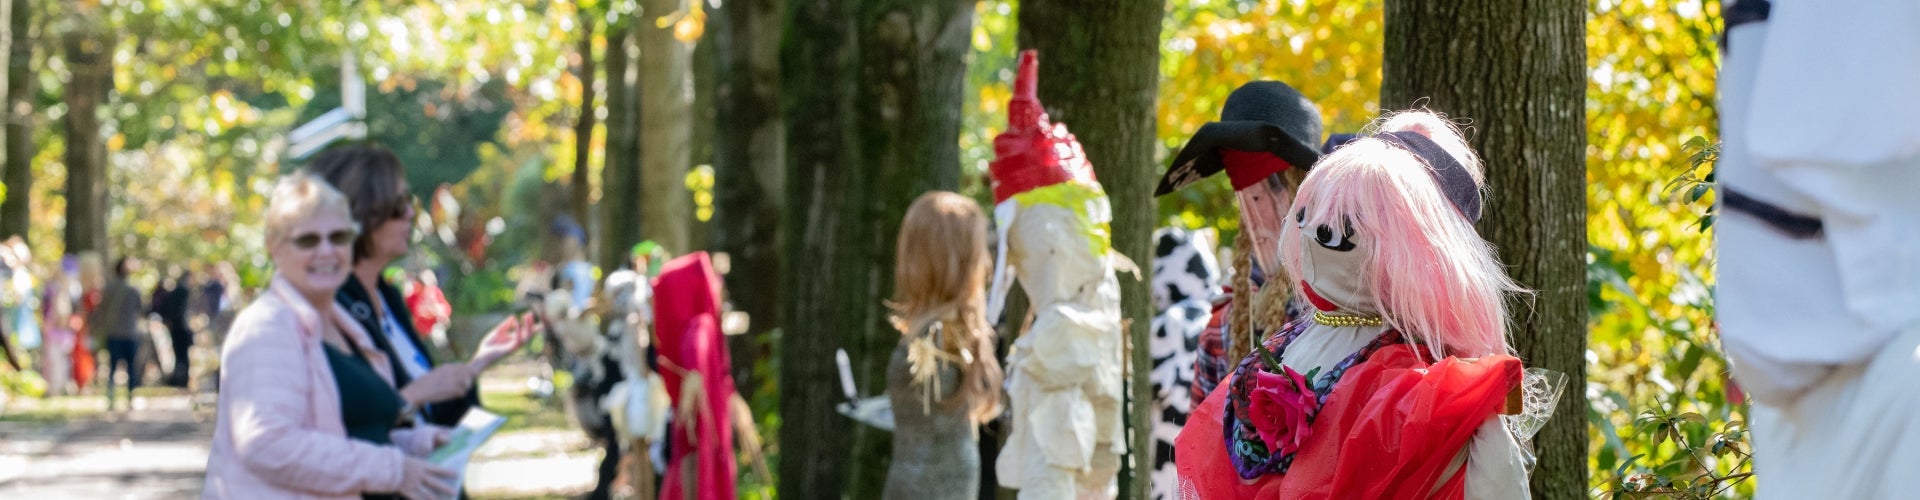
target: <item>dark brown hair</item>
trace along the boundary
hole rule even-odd
[[[352,144],[332,147],[320,153],[306,166],[305,170],[325,180],[345,195],[349,202],[352,219],[363,229],[354,244],[354,261],[358,262],[372,251],[369,235],[393,216],[395,204],[410,202],[408,194],[397,189],[399,182],[405,179],[405,168],[397,156],[384,147],[365,144]]]

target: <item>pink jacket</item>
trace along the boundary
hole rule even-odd
[[[432,433],[395,430],[393,441],[406,449],[350,440],[345,433],[334,375],[324,356],[320,314],[287,282],[276,275],[269,289],[240,313],[227,336],[222,354],[217,423],[202,496],[206,499],[286,498],[291,499],[358,499],[363,492],[393,492],[399,489],[407,455],[423,456],[430,450]],[[326,316],[367,355],[372,366],[391,382],[390,365],[385,355],[372,345],[367,333],[335,303]]]

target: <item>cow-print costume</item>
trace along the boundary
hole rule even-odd
[[[1209,326],[1216,300],[1224,296],[1221,289],[1222,273],[1214,255],[1214,249],[1209,236],[1178,228],[1165,228],[1155,232],[1156,251],[1153,266],[1152,290],[1157,313],[1152,322],[1153,337],[1150,346],[1152,365],[1151,376],[1154,393],[1154,419],[1151,432],[1153,442],[1152,499],[1178,499],[1176,472],[1173,451],[1175,442],[1195,401],[1189,396],[1194,377],[1193,368],[1201,332]]]

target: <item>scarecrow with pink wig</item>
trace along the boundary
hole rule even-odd
[[[1254,348],[1193,412],[1177,441],[1179,487],[1188,498],[1526,498],[1531,460],[1526,443],[1543,422],[1557,393],[1552,375],[1524,370],[1507,342],[1504,294],[1520,290],[1505,274],[1490,245],[1474,232],[1482,211],[1483,168],[1452,124],[1430,112],[1412,111],[1384,118],[1375,134],[1355,140],[1313,163],[1282,221],[1275,251],[1285,282],[1269,279],[1268,287],[1288,287],[1312,307]]]

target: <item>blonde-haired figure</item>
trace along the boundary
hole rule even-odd
[[[985,315],[987,277],[991,262],[988,249],[986,216],[975,201],[952,192],[937,191],[923,194],[911,205],[903,221],[897,242],[894,296],[887,304],[894,314],[893,321],[903,336],[887,368],[887,386],[895,417],[892,463],[887,478],[885,498],[976,499],[980,473],[977,428],[1000,413],[1002,372],[995,356],[994,333]]]
[[[444,429],[426,425],[396,430],[396,422],[411,420],[412,408],[394,387],[391,363],[333,297],[352,269],[352,245],[359,231],[350,214],[347,200],[326,182],[309,174],[296,173],[281,180],[272,193],[265,217],[267,247],[276,268],[269,288],[240,313],[223,348],[217,423],[203,493],[204,498],[445,498],[454,495],[454,471],[432,465],[423,458],[446,434]]]
[[[1410,111],[1383,118],[1375,134],[1345,145],[1317,163],[1302,184],[1282,227],[1279,257],[1293,288],[1315,311],[1285,326],[1246,357],[1194,412],[1178,440],[1179,479],[1189,498],[1526,498],[1528,457],[1520,443],[1532,435],[1530,425],[1504,425],[1508,397],[1524,380],[1520,361],[1509,354],[1503,294],[1519,291],[1473,226],[1482,213],[1483,166],[1451,123],[1428,111]]]

